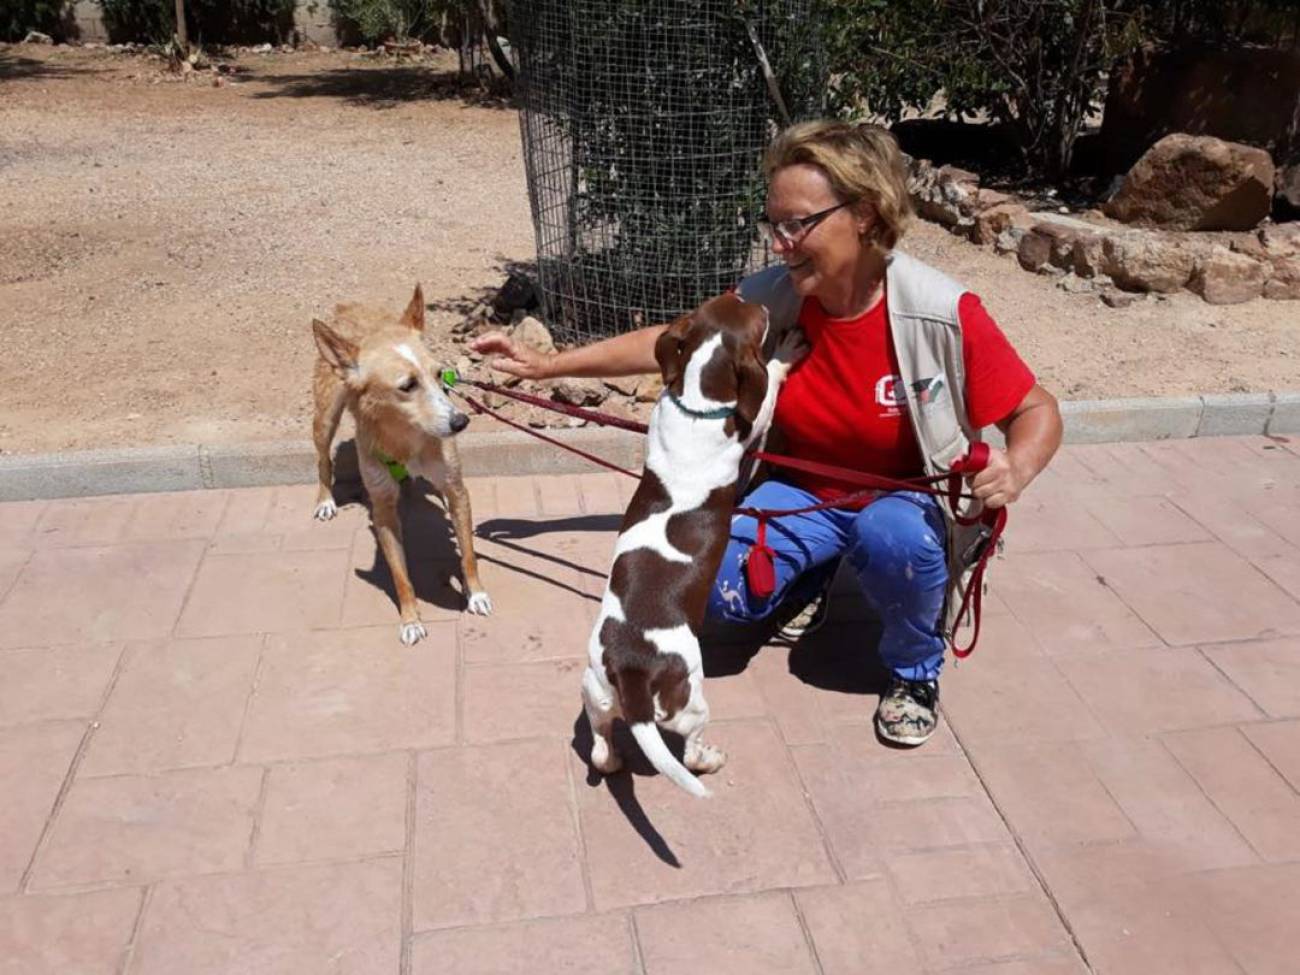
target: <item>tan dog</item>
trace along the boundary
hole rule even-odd
[[[315,366],[313,435],[318,458],[319,490],[315,518],[331,520],[338,511],[332,495],[332,443],[344,407],[354,415],[359,468],[371,502],[373,528],[394,580],[401,618],[400,640],[410,646],[428,634],[418,618],[416,599],[407,569],[398,514],[401,469],[430,481],[446,501],[459,547],[468,612],[485,615],[492,611],[491,600],[479,581],[474,550],[471,506],[453,436],[467,426],[469,418],[455,409],[441,387],[438,369],[421,339],[425,321],[425,305],[419,284],[400,319],[385,311],[356,304],[337,305],[333,327],[316,318],[312,323],[319,356]]]

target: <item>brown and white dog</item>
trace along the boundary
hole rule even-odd
[[[319,357],[315,365],[313,434],[318,460],[319,490],[315,518],[329,521],[338,511],[332,495],[331,445],[344,407],[355,417],[358,466],[371,501],[373,528],[393,578],[399,605],[401,643],[410,646],[428,634],[418,617],[417,602],[406,565],[398,509],[401,469],[429,480],[445,499],[459,548],[468,612],[485,615],[492,611],[492,602],[479,581],[473,542],[472,512],[453,435],[466,428],[468,417],[455,409],[441,387],[439,372],[421,338],[425,322],[425,305],[419,284],[400,319],[385,310],[354,304],[337,305],[332,326],[316,318],[312,324]]]
[[[777,395],[802,334],[787,336],[773,360],[764,365],[761,352],[768,325],[767,309],[727,293],[673,323],[658,340],[655,351],[666,386],[650,418],[644,475],[622,522],[602,607],[589,643],[589,662],[582,685],[585,709],[593,731],[592,766],[600,772],[613,773],[622,766],[611,737],[613,720],[621,715],[654,768],[694,795],[705,798],[710,792],[691,772],[710,773],[723,766],[726,754],[700,740],[710,712],[703,694],[702,656],[698,639],[710,589],[726,546],[742,456],[770,425]],[[664,744],[659,727],[681,734],[685,740],[684,767]]]

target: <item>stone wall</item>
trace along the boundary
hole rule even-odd
[[[329,5],[325,0],[298,0],[294,14],[294,26],[303,38],[314,43],[333,47],[339,45]],[[83,42],[103,43],[110,40],[100,5],[92,0],[75,0],[71,4],[71,33],[68,39]],[[275,38],[267,37],[265,41],[271,41]]]

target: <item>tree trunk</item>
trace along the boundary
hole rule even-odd
[[[175,35],[176,41],[182,52],[188,54],[188,43],[186,19],[185,4],[185,0],[175,0],[175,8],[176,28]]]

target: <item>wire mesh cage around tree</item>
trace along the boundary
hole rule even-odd
[[[765,188],[760,168],[762,151],[784,119],[777,99],[793,119],[819,115],[826,79],[811,0],[511,0],[509,19],[519,72],[517,87],[531,210],[537,239],[539,284],[549,324],[562,341],[586,341],[673,318],[726,289],[769,258],[756,230]]]

